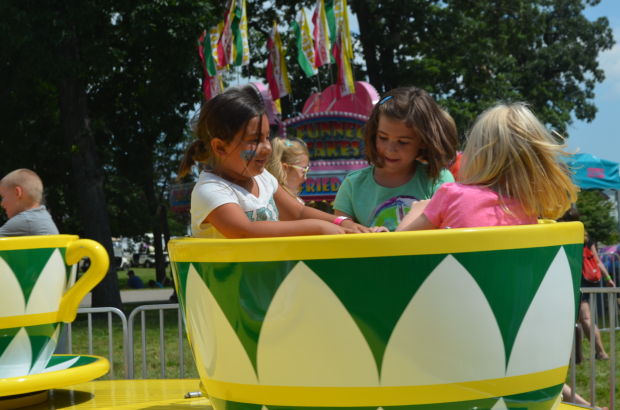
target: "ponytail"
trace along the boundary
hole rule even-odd
[[[178,173],[177,179],[179,180],[186,176],[190,172],[193,165],[197,162],[203,162],[209,159],[209,155],[210,147],[207,147],[207,145],[204,141],[196,139],[192,142],[187,149],[184,155],[178,170],[177,175]]]

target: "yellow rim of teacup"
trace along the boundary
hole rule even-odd
[[[350,258],[473,252],[529,248],[583,243],[584,238],[582,222],[549,223],[542,221],[536,225],[431,230],[427,231],[363,234],[249,239],[205,239],[193,238],[173,239],[168,244],[171,260],[175,262],[237,262]]]
[[[78,236],[74,235],[41,235],[37,236],[1,237],[0,239],[0,251],[32,249],[41,248],[55,248],[64,247],[71,242],[78,239]]]
[[[524,393],[559,385],[564,382],[568,367],[564,366],[555,369],[522,375],[474,381],[432,385],[404,386],[327,387],[283,386],[241,384],[205,379],[205,388],[209,396],[225,400],[243,403],[256,403],[275,406],[342,407],[391,406],[459,402],[500,397]]]
[[[4,329],[49,324],[57,323],[62,321],[59,317],[59,312],[47,312],[41,313],[12,316],[0,317],[0,329]]]

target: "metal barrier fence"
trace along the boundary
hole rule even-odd
[[[147,378],[147,362],[146,317],[145,313],[148,311],[158,311],[159,319],[159,354],[160,372],[161,378],[166,378],[166,362],[164,332],[164,310],[176,310],[178,337],[177,342],[179,350],[179,377],[184,379],[185,373],[184,351],[183,347],[184,337],[183,331],[184,327],[180,309],[178,304],[158,304],[156,305],[145,305],[135,308],[131,313],[129,317],[129,331],[128,340],[130,348],[130,353],[128,356],[129,379],[135,378],[134,371],[134,322],[137,316],[140,315],[142,372],[142,378]]]
[[[115,356],[113,330],[113,315],[117,316],[120,320],[122,328],[122,358],[124,375],[128,378],[129,372],[128,367],[130,350],[128,342],[127,319],[122,311],[113,307],[98,307],[94,308],[78,308],[78,314],[87,314],[87,326],[88,354],[93,355],[93,314],[107,314],[108,353],[107,357],[110,363],[110,377],[115,378],[114,358]],[[61,335],[61,340],[60,344],[64,345],[61,349],[70,354],[73,353],[73,324],[69,323],[66,328],[66,339],[62,341],[65,337]]]
[[[592,406],[598,406],[601,398],[597,396],[597,354],[595,346],[597,337],[596,327],[601,333],[608,334],[609,343],[606,347],[609,357],[608,363],[609,367],[609,409],[616,409],[616,369],[618,361],[616,339],[619,330],[618,315],[619,311],[618,306],[620,294],[620,288],[598,288],[581,288],[582,295],[588,295],[592,327],[588,329],[581,329],[581,325],[577,323],[575,341],[570,363],[569,378],[569,383],[572,393],[571,401],[575,402],[575,394],[579,393],[583,396],[589,396],[589,400]],[[588,394],[576,391],[577,377],[577,365],[582,361],[581,334],[589,340],[589,357]],[[604,314],[598,314],[602,310]]]
[[[108,358],[111,364],[110,378],[119,378],[115,372],[114,365],[115,359],[123,364],[124,377],[133,380],[136,376],[135,344],[137,340],[135,327],[137,318],[140,318],[140,338],[141,378],[148,378],[147,365],[149,358],[147,354],[147,343],[153,343],[152,338],[147,341],[148,322],[146,316],[147,312],[155,312],[158,316],[158,332],[159,354],[151,359],[159,362],[159,378],[167,378],[165,331],[165,311],[177,311],[173,316],[176,321],[175,339],[178,345],[178,356],[179,378],[185,378],[187,372],[185,360],[184,337],[184,324],[178,304],[141,305],[132,311],[127,320],[123,312],[115,308],[79,308],[78,315],[87,315],[88,353],[93,354],[93,331],[92,318],[93,314],[107,314],[107,342]],[[591,319],[599,328],[602,333],[609,335],[608,350],[610,358],[608,362],[609,366],[609,408],[614,410],[616,403],[616,367],[618,363],[616,339],[620,326],[618,303],[620,303],[620,288],[604,288],[582,288],[582,293],[589,295],[589,302],[591,309]],[[597,385],[596,378],[597,368],[596,353],[594,347],[589,350],[589,393],[577,391],[577,359],[580,354],[580,340],[577,336],[571,359],[568,382],[573,393],[572,399],[566,401],[574,401],[574,394],[578,393],[589,398],[593,406],[601,401],[596,393]],[[122,352],[121,357],[114,347],[112,316],[116,316],[120,319]],[[582,332],[589,341],[589,346],[594,346],[596,334],[593,325],[588,332]],[[72,328],[71,323],[68,327],[68,352],[72,353]]]

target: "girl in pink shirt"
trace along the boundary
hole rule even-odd
[[[497,104],[481,114],[471,130],[463,155],[462,164],[459,171],[459,183],[444,183],[430,200],[418,202],[399,225],[397,231],[508,225],[535,224],[538,218],[558,219],[576,199],[578,188],[573,184],[566,168],[560,161],[560,156],[568,155],[524,103]]]

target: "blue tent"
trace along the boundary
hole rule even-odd
[[[568,161],[571,168],[574,173],[573,178],[574,183],[583,189],[609,189],[620,190],[620,172],[618,163],[602,159],[587,153],[577,153]]]

